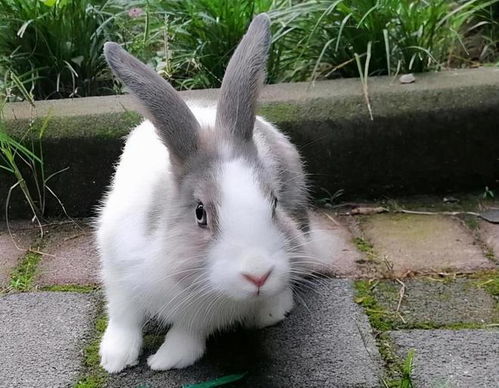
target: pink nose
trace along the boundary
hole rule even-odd
[[[273,270],[269,270],[267,273],[261,276],[257,276],[249,274],[243,273],[242,276],[247,280],[255,285],[259,288],[263,286],[269,277],[272,271]]]

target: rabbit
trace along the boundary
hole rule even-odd
[[[189,367],[204,355],[207,336],[235,324],[256,328],[273,325],[285,318],[293,307],[293,284],[302,274],[308,259],[307,246],[309,218],[307,181],[300,155],[289,139],[271,124],[255,114],[257,98],[265,77],[266,61],[271,40],[269,18],[265,13],[254,18],[228,64],[216,107],[189,107],[168,82],[112,41],[105,44],[104,55],[115,76],[123,82],[140,102],[146,119],[129,134],[108,192],[104,197],[96,222],[96,237],[102,265],[102,274],[109,322],[101,341],[99,350],[101,366],[111,374],[137,364],[142,342],[142,328],[146,321],[153,318],[169,328],[162,345],[146,362],[153,371]]]

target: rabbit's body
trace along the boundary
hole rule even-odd
[[[193,364],[204,352],[206,338],[214,332],[237,322],[254,327],[264,327],[282,320],[293,305],[291,286],[309,262],[307,200],[305,178],[298,152],[285,136],[263,119],[255,117],[256,100],[270,40],[268,19],[263,15],[255,19],[228,66],[217,108],[188,107],[164,80],[115,44],[106,44],[105,55],[112,69],[130,88],[143,104],[148,118],[129,135],[109,193],[104,200],[98,223],[97,239],[102,261],[102,273],[106,294],[109,323],[100,346],[101,365],[111,373],[136,363],[142,341],[142,326],[150,317],[171,326],[161,347],[147,362],[154,369],[180,368]]]
[[[97,243],[102,257],[102,276],[109,291],[114,283],[120,292],[124,289],[133,290],[129,296],[130,300],[143,308],[146,315],[161,320],[167,325],[178,319],[189,321],[194,312],[203,317],[203,325],[210,325],[212,331],[249,317],[259,303],[254,305],[222,299],[217,303],[210,306],[210,314],[200,311],[209,305],[210,294],[188,309],[179,308],[185,301],[183,296],[175,301],[165,300],[165,295],[176,295],[183,292],[174,279],[168,277],[175,274],[175,246],[179,241],[169,241],[169,223],[176,223],[168,218],[178,207],[178,200],[167,149],[158,136],[152,123],[146,120],[131,132],[128,137],[109,192],[103,203],[102,211],[98,219]],[[265,169],[272,174],[272,180],[279,182],[284,170],[288,174],[293,174],[293,179],[285,179],[280,186],[281,196],[289,209],[298,215],[297,223],[306,219],[306,202],[305,180],[298,152],[285,136],[261,117],[256,118],[254,138],[259,153],[266,164]],[[207,136],[212,136],[215,123],[216,109],[189,106]],[[220,309],[227,309],[230,313],[221,314]]]

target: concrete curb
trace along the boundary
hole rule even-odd
[[[494,186],[499,168],[499,68],[485,68],[416,75],[417,83],[402,85],[391,77],[374,77],[369,79],[369,94],[374,120],[370,120],[359,79],[347,79],[309,83],[270,85],[263,90],[259,112],[286,132],[298,146],[306,162],[315,194],[324,196],[321,187],[331,192],[344,188],[346,197],[442,192],[452,190],[482,189],[485,185]],[[113,164],[119,155],[122,139],[140,119],[137,105],[129,95],[37,102],[35,109],[24,103],[9,104],[5,110],[8,132],[20,137],[31,119],[40,120],[50,112],[52,118],[44,137],[46,170],[50,173],[69,166],[71,168],[53,180],[51,187],[60,197],[70,214],[80,216],[91,214],[109,180]],[[203,105],[215,104],[218,90],[181,92],[186,101]],[[0,206],[4,206],[3,201],[12,182],[4,172],[0,172]],[[27,214],[22,201],[12,202],[11,215]],[[55,202],[48,204],[49,213],[58,207]]]

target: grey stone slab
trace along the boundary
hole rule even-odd
[[[67,387],[72,385],[82,371],[83,349],[87,338],[91,333],[96,312],[96,296],[89,294],[46,292],[34,293],[10,294],[0,298],[0,387],[4,388],[47,387]]]
[[[499,322],[499,311],[493,296],[478,286],[479,281],[462,278],[458,278],[452,281],[447,280],[429,279],[422,280],[416,279],[404,280],[405,289],[399,311],[407,325],[421,324],[438,325],[447,325],[461,323],[467,323],[490,324]],[[377,301],[385,310],[395,313],[399,304],[401,284],[394,281],[380,281],[372,291]],[[398,322],[402,325],[402,321]]]
[[[411,330],[391,332],[390,336],[396,345],[396,351],[400,357],[405,357],[410,348],[415,350],[414,364],[412,378],[415,387],[433,388],[440,387],[440,388],[499,387],[499,330],[437,330]]]
[[[145,349],[138,366],[126,370],[117,375],[112,375],[108,381],[109,387],[173,387],[205,381],[230,374],[247,372],[246,377],[235,386],[254,387],[377,387],[383,374],[379,355],[366,317],[358,306],[353,302],[354,292],[351,281],[342,279],[325,280],[314,292],[308,292],[286,320],[274,327],[258,331],[238,331],[222,334],[208,342],[208,353],[200,362],[186,369],[161,372],[154,372],[148,369],[144,360],[160,346],[157,342]]]

